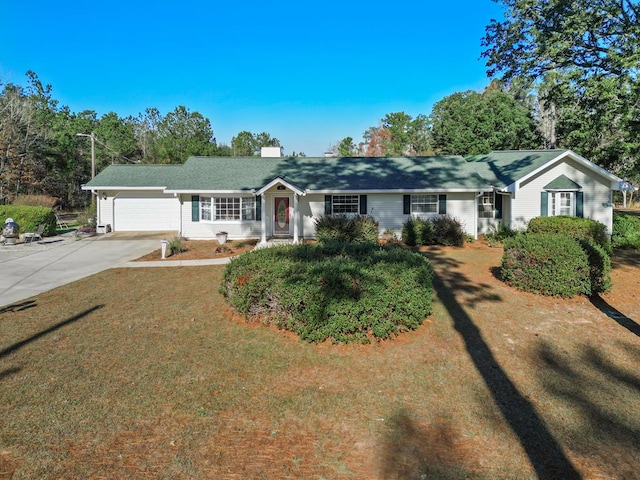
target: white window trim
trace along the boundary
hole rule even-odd
[[[548,191],[549,196],[548,207],[548,216],[562,216],[562,213],[558,213],[559,211],[558,203],[562,196],[562,194],[569,194],[570,206],[569,204],[570,211],[569,215],[563,214],[566,216],[576,217],[576,191],[570,191],[562,190],[564,191],[557,190],[559,191]]]
[[[204,223],[221,224],[239,224],[243,223],[256,222],[257,212],[256,213],[257,203],[254,197],[224,196],[213,196],[199,195],[199,215],[200,221]],[[216,199],[240,199],[239,212],[239,218],[235,219],[216,219]],[[248,201],[252,203],[253,217],[252,219],[244,219],[243,216],[246,202]],[[203,218],[203,205],[209,204],[210,216],[209,220]]]
[[[360,195],[344,194],[346,195],[331,195],[331,208],[332,214],[337,215],[358,215],[360,211]],[[351,197],[356,199],[356,203],[344,203],[339,205],[344,205],[355,206],[355,211],[351,212],[335,212],[336,198],[339,197]]]
[[[478,218],[483,219],[495,219],[495,213],[496,215],[495,206],[495,192],[491,191],[492,192],[483,192],[478,198]],[[489,203],[482,201],[487,197],[491,195],[491,200]],[[490,216],[486,216],[488,210],[487,205],[490,209]]]
[[[429,216],[438,215],[439,209],[439,194],[411,194],[410,197],[410,209],[411,215],[416,217],[423,216]],[[433,211],[428,212],[415,210],[414,207],[416,204],[433,206]],[[428,202],[424,201],[422,202],[418,202],[419,197],[432,197],[436,200],[434,202],[430,201]]]

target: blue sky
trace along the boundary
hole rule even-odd
[[[157,107],[164,115],[180,104],[209,118],[218,143],[230,143],[232,137],[244,129],[256,133],[266,131],[280,140],[287,154],[301,151],[315,157],[348,135],[359,141],[364,131],[390,112],[404,111],[410,115],[429,114],[434,103],[455,92],[484,89],[488,83],[479,43],[491,18],[501,18],[501,7],[491,0],[353,1],[231,1],[127,1],[95,2],[31,0],[27,2],[0,0],[0,81],[24,84],[26,70],[35,70],[42,82],[52,84],[54,97],[73,111],[95,110],[99,116],[114,110],[119,116],[136,115],[149,107]]]

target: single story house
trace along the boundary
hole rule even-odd
[[[380,234],[386,231],[400,232],[404,223],[410,216],[429,217],[446,214],[459,219],[467,233],[475,237],[496,228],[500,222],[513,229],[524,228],[529,220],[538,216],[566,215],[591,218],[605,224],[611,233],[613,208],[612,191],[621,189],[621,179],[570,150],[533,150],[529,151],[498,151],[466,158],[459,156],[409,157],[394,158],[330,157],[315,158],[307,157],[190,157],[183,165],[110,165],[82,188],[97,195],[97,223],[117,231],[173,231],[192,240],[214,238],[217,232],[226,231],[230,239],[260,238],[263,243],[272,238],[288,238],[295,242],[315,236],[314,219],[326,214],[369,214],[379,222]]]

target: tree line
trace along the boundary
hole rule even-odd
[[[429,115],[418,115],[414,118],[402,112],[387,114],[378,125],[365,130],[362,142],[355,144],[353,137],[346,137],[331,148],[334,154],[345,156],[452,154],[466,155],[487,153],[492,150],[542,148],[569,148],[635,184],[640,183],[640,5],[637,0],[494,0],[505,8],[504,20],[491,20],[481,42],[488,76],[492,81],[483,92],[470,91],[455,93],[436,103]]]
[[[86,110],[76,114],[53,98],[51,85],[44,85],[34,71],[28,71],[26,85],[0,82],[0,204],[10,203],[19,195],[43,194],[58,199],[63,209],[85,208],[88,197],[80,186],[90,180],[92,172],[91,143],[94,142],[95,170],[99,172],[109,164],[118,163],[174,164],[184,162],[190,155],[233,156],[256,156],[262,146],[280,146],[280,141],[266,132],[254,133],[244,130],[232,138],[231,145],[217,144],[210,121],[200,113],[181,105],[164,115],[156,108],[149,108],[136,116],[121,117],[113,111],[99,117],[94,110]]]
[[[570,148],[599,165],[635,183],[640,182],[640,8],[638,0],[494,0],[504,6],[504,19],[490,22],[481,41],[490,84],[483,92],[469,91],[455,93],[437,102],[430,113],[413,117],[403,112],[389,113],[362,134],[363,141],[356,143],[353,137],[346,137],[332,147],[333,154],[343,156],[467,155],[507,149]],[[0,203],[10,203],[18,194],[45,194],[60,199],[63,208],[82,208],[89,198],[79,187],[91,178],[91,141],[77,134],[92,135],[97,144],[95,150],[97,172],[112,163],[182,163],[191,155],[236,156],[256,156],[262,146],[281,146],[279,140],[266,132],[256,133],[242,131],[232,138],[231,145],[217,144],[209,119],[181,105],[165,114],[152,107],[136,116],[121,117],[112,111],[100,117],[92,110],[73,112],[53,98],[51,85],[43,85],[34,72],[28,71],[25,86],[0,82]]]

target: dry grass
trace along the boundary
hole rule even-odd
[[[0,478],[24,479],[127,478],[182,479],[298,478],[621,478],[638,478],[640,442],[640,376],[637,370],[640,353],[639,252],[624,252],[614,263],[614,292],[600,299],[560,300],[516,292],[496,279],[491,269],[499,265],[501,250],[474,244],[461,249],[425,249],[434,262],[438,293],[433,314],[420,329],[388,342],[367,346],[309,345],[292,335],[240,320],[229,312],[217,292],[223,266],[111,270],[0,310]]]

